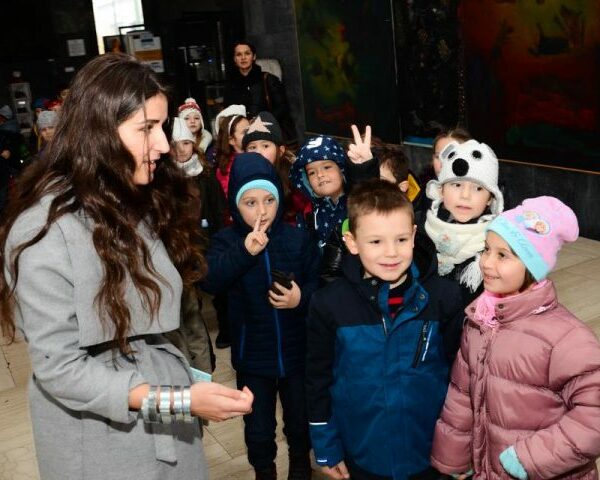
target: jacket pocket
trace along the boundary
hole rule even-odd
[[[430,320],[425,320],[419,334],[416,346],[415,352],[412,363],[412,368],[416,368],[420,363],[424,362],[426,358],[429,351],[430,343],[433,330]]]

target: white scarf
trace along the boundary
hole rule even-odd
[[[198,176],[203,170],[203,166],[200,161],[198,156],[195,152],[188,161],[182,163],[176,162],[179,167],[184,170],[186,176],[191,177]]]
[[[484,248],[485,236],[485,230],[492,218],[479,223],[471,224],[450,223],[440,220],[433,210],[428,210],[425,225],[425,230],[436,246],[438,261],[438,273],[442,276],[447,275],[454,270],[455,266],[464,262],[470,258],[475,258],[462,272],[459,280],[460,284],[467,286],[473,292],[478,288],[483,279],[479,264],[480,255]]]

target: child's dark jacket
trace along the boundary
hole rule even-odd
[[[393,320],[389,317],[387,307],[389,284],[375,278],[363,279],[363,270],[358,256],[347,256],[343,262],[343,277],[321,289],[314,295],[310,305],[308,325],[307,390],[310,430],[317,464],[333,466],[344,459],[373,474],[401,479],[427,470],[435,423],[446,396],[450,362],[445,351],[443,332],[456,332],[455,323],[462,324],[463,316],[458,288],[455,284],[437,275],[435,251],[431,242],[417,243],[410,278],[411,283],[405,293],[403,308]]]
[[[252,153],[236,160],[232,167],[229,186],[229,206],[235,224],[222,230],[212,237],[207,256],[209,270],[202,287],[210,293],[226,292],[228,296],[228,317],[232,334],[231,355],[233,367],[240,372],[272,377],[286,377],[302,372],[305,367],[306,341],[306,317],[307,307],[312,294],[317,289],[319,255],[316,246],[309,233],[282,222],[283,206],[279,202],[276,219],[267,233],[269,240],[266,248],[256,256],[251,256],[244,246],[245,237],[252,230],[242,219],[235,201],[237,193],[243,185],[254,179],[266,179],[276,185],[282,200],[283,194],[279,179],[273,167],[261,155]],[[274,309],[268,301],[268,291],[272,282],[270,273],[272,269],[293,273],[302,293],[300,305],[293,309]]]

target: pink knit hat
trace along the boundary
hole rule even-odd
[[[524,200],[522,205],[502,213],[489,224],[486,230],[495,232],[505,240],[537,281],[542,280],[555,266],[558,253],[564,242],[573,242],[578,238],[579,228],[577,219],[573,211],[558,199],[550,196],[543,196]]]

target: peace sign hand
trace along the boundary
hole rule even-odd
[[[354,143],[349,144],[348,156],[351,161],[356,164],[360,164],[372,159],[373,155],[371,151],[371,127],[367,125],[365,129],[364,140],[359,131],[356,125],[352,125],[351,127],[354,139]]]
[[[255,256],[263,250],[266,246],[269,240],[267,235],[265,231],[266,231],[268,225],[266,222],[263,228],[260,226],[263,216],[259,215],[256,220],[253,229],[246,237],[244,241],[244,245],[247,251],[253,256]]]

